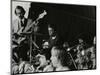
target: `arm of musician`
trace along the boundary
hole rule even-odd
[[[23,32],[28,32],[32,26],[31,27],[32,19],[28,19],[27,24]]]
[[[35,29],[34,28],[38,27],[37,24],[39,23],[36,19],[35,21],[29,20],[27,23],[26,27],[24,31],[25,32],[31,32]]]

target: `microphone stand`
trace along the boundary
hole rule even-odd
[[[75,67],[76,70],[77,68],[76,64],[70,52],[68,50],[68,53],[70,56]]]
[[[70,50],[68,50],[69,48],[66,49],[66,50],[71,58],[73,63],[75,67],[75,69],[78,69],[74,60],[71,53],[70,54]],[[75,44],[74,48],[76,46]],[[71,50],[73,48],[72,46]]]

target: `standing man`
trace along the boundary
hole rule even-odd
[[[27,46],[28,42],[27,44],[25,36],[23,36],[22,37],[21,32],[22,34],[27,24],[27,19],[23,16],[25,15],[25,11],[23,7],[21,6],[16,6],[15,10],[15,14],[17,17],[18,18],[14,20],[12,26],[12,41],[13,43],[12,44],[13,54],[15,54],[14,57],[16,55],[19,61],[20,59],[25,60],[27,59],[27,55],[28,45]]]
[[[18,44],[20,44],[21,41],[25,40],[25,37],[23,37],[22,39],[21,34],[24,30],[26,26],[27,22],[27,19],[23,16],[25,15],[25,11],[23,7],[21,6],[17,6],[15,9],[15,14],[17,17],[18,18],[14,20],[12,26],[12,35],[13,33],[12,37],[14,38],[11,38],[15,40],[14,41]]]
[[[22,33],[25,28],[27,23],[27,19],[24,17],[25,13],[25,11],[23,7],[21,6],[17,6],[15,9],[15,15],[17,16],[17,20],[16,18],[13,23],[12,28],[13,33],[18,33],[16,34],[20,35],[21,31]]]

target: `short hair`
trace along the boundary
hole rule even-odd
[[[15,10],[15,14],[18,14],[16,13],[16,9],[22,10],[21,11],[24,15],[25,13],[25,11],[23,7],[21,6],[16,6]]]
[[[60,59],[60,62],[62,66],[66,66],[70,67],[70,66],[72,63],[71,58],[67,51],[61,46],[56,46],[52,47],[55,48],[53,49],[57,51],[57,57],[59,61]]]
[[[52,28],[55,32],[56,29],[56,26],[52,24],[53,25],[49,24],[48,27],[48,28]]]

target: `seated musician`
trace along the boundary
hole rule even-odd
[[[43,48],[52,48],[52,46],[56,45],[58,41],[58,36],[55,30],[55,29],[54,25],[48,25],[48,27],[49,39],[42,45],[44,45]]]
[[[25,38],[26,37],[21,35],[21,33],[23,33],[24,29],[25,29],[27,23],[27,19],[24,16],[25,15],[25,11],[24,8],[22,6],[16,6],[16,8],[15,8],[15,14],[17,18],[13,21],[13,23],[12,23],[12,48],[15,53],[17,51],[17,53],[19,58],[23,58],[26,59],[25,55],[26,56],[27,53],[27,49],[28,47],[27,47],[27,42],[25,41],[27,39]],[[22,46],[20,47],[20,44],[22,43]],[[15,47],[18,47],[16,51]],[[20,48],[19,47],[20,47]],[[27,47],[27,48],[26,47]],[[20,50],[19,50],[20,49]],[[14,50],[15,50],[15,51]]]
[[[47,54],[51,55],[51,50],[54,45],[58,44],[58,40],[59,42],[58,37],[58,36],[55,30],[55,26],[53,25],[48,25],[48,32],[49,36],[48,40],[44,42],[43,47],[43,48],[46,53]]]

